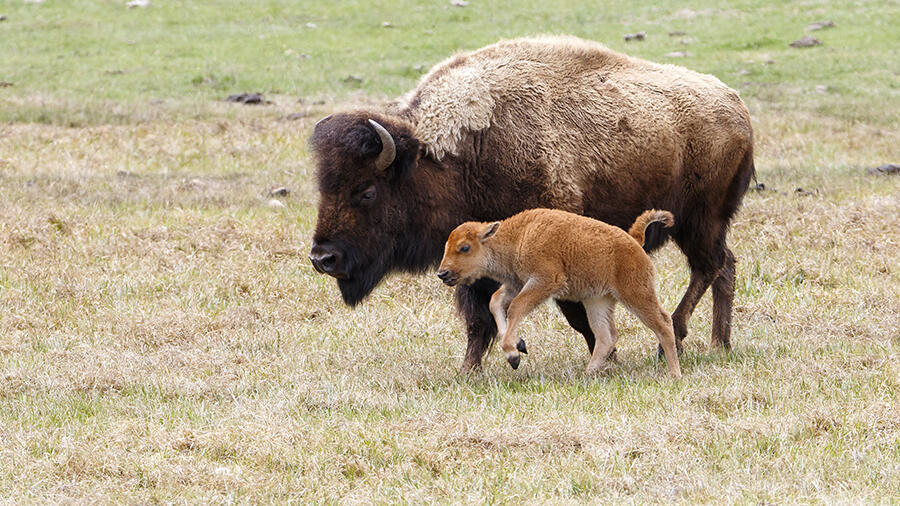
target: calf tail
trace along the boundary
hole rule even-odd
[[[644,212],[638,217],[628,231],[629,235],[632,237],[642,246],[644,245],[644,234],[646,229],[651,223],[658,222],[664,223],[665,227],[670,227],[674,225],[674,218],[672,212],[652,209]]]

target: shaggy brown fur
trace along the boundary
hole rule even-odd
[[[621,302],[655,333],[665,354],[671,377],[681,377],[671,319],[656,298],[653,265],[642,247],[646,225],[660,221],[671,227],[673,218],[670,212],[651,210],[640,215],[627,234],[623,230],[593,219],[558,210],[532,209],[518,214],[501,222],[486,223],[466,222],[455,229],[448,238],[438,275],[447,285],[469,284],[485,276],[503,284],[491,298],[490,307],[502,338],[501,346],[511,366],[517,369],[524,346],[515,336],[517,326],[528,313],[549,297],[582,303],[585,307],[596,342],[587,370],[591,373],[601,370],[612,353],[618,336],[613,323],[613,311],[616,300]]]
[[[665,208],[676,216],[673,228],[649,227],[645,249],[650,252],[672,236],[687,257],[692,272],[687,292],[672,316],[678,342],[687,334],[687,320],[707,287],[713,285],[713,345],[729,346],[735,259],[726,246],[727,225],[738,208],[753,171],[753,144],[749,113],[736,93],[713,77],[670,65],[661,65],[620,54],[594,42],[568,37],[540,37],[505,41],[440,62],[413,91],[386,110],[337,113],[317,124],[311,140],[317,163],[321,199],[311,259],[317,270],[336,277],[345,303],[356,304],[366,297],[387,273],[398,270],[421,272],[438,263],[446,235],[461,222],[500,220],[528,208],[556,208],[590,216],[626,230],[644,209]],[[497,283],[486,279],[457,289],[458,305],[467,322],[469,342],[463,369],[476,368],[497,331],[487,305]],[[560,310],[593,349],[594,337],[583,304],[559,299]],[[381,168],[386,142],[396,144],[393,162]],[[383,137],[372,121],[385,129]]]

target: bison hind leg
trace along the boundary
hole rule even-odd
[[[727,350],[731,348],[730,338],[732,313],[734,296],[735,270],[735,258],[731,250],[725,247],[725,260],[717,276],[712,285],[713,297],[713,325],[711,339],[711,346],[718,346]]]

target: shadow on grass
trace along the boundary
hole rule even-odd
[[[525,361],[519,370],[513,370],[504,362],[490,361],[479,371],[471,373],[456,373],[423,377],[416,383],[419,388],[429,391],[445,391],[463,387],[478,395],[500,390],[511,393],[539,393],[562,388],[566,390],[590,390],[605,386],[616,389],[620,388],[653,387],[665,385],[691,385],[693,376],[705,372],[716,374],[739,374],[738,369],[752,368],[762,363],[770,362],[776,357],[788,352],[784,347],[766,347],[762,348],[747,345],[731,350],[685,350],[680,356],[680,362],[684,376],[680,383],[674,383],[667,376],[664,360],[659,360],[654,352],[640,359],[618,359],[606,372],[595,375],[588,375],[583,371],[584,361],[574,360],[569,364],[543,369],[530,367]]]

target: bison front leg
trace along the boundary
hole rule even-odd
[[[491,279],[483,278],[470,285],[459,285],[456,290],[456,299],[458,310],[466,323],[468,342],[465,356],[460,372],[469,372],[480,368],[483,356],[490,346],[497,334],[497,328],[489,307],[491,297],[500,285]]]
[[[592,354],[595,346],[595,335],[591,329],[585,307],[581,302],[579,302],[556,299],[557,305],[571,327],[583,335],[587,344],[589,350],[589,354]]]

